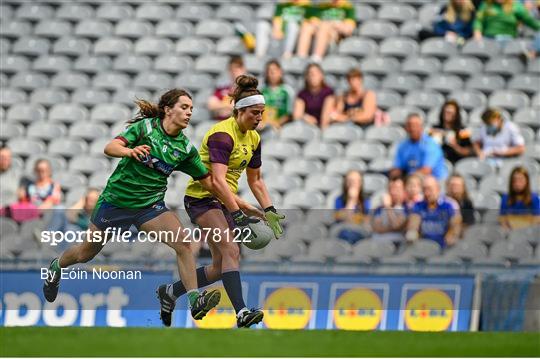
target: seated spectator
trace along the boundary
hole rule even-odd
[[[388,192],[383,197],[382,202],[382,206],[380,206],[373,212],[371,220],[371,227],[374,233],[371,237],[378,239],[382,239],[400,242],[405,239],[404,232],[406,227],[408,212],[406,205],[406,194],[403,179],[398,177],[390,180],[388,184]]]
[[[300,30],[300,35],[298,41],[297,55],[302,58],[306,58],[311,47],[312,39],[315,38],[315,43],[312,57],[312,61],[316,62],[320,62],[325,55],[329,45],[333,42],[337,42],[343,38],[351,36],[356,27],[355,10],[351,3],[346,0],[332,0],[331,2],[323,3],[316,7],[311,7],[307,15],[308,20],[304,21]]]
[[[307,66],[304,75],[305,86],[297,95],[294,106],[293,116],[295,120],[303,120],[310,124],[324,128],[328,124],[323,124],[321,120],[324,113],[328,113],[333,105],[334,97],[334,90],[326,84],[324,77],[324,73],[320,65],[312,63]]]
[[[497,166],[498,162],[497,159],[519,156],[525,152],[525,142],[523,136],[520,134],[518,126],[510,121],[504,119],[500,111],[493,109],[488,109],[483,113],[482,118],[483,124],[477,132],[473,135],[472,140],[475,152],[480,160],[492,160]]]
[[[455,200],[459,206],[463,224],[468,226],[475,223],[475,216],[474,212],[475,210],[472,201],[470,200],[468,192],[466,186],[465,179],[461,175],[454,173],[448,178],[446,188],[447,196]]]
[[[292,111],[293,97],[293,88],[283,83],[283,71],[280,63],[276,60],[271,60],[266,64],[265,77],[265,85],[262,91],[266,103],[263,115],[263,126],[269,125],[278,130],[284,124],[290,120]]]
[[[448,42],[464,44],[465,40],[471,38],[473,34],[472,26],[475,15],[475,6],[471,0],[450,0],[442,7],[440,12],[433,23],[432,29],[428,30],[421,30],[419,36],[421,40],[432,37],[444,37]]]
[[[52,179],[52,169],[49,161],[45,159],[40,159],[35,162],[34,168],[35,178],[24,185],[19,189],[21,196],[37,207],[41,211],[49,209],[60,204],[62,194],[60,185]]]
[[[213,95],[208,99],[207,106],[214,119],[220,121],[226,119],[232,115],[233,105],[229,94],[232,93],[234,83],[237,77],[246,73],[244,62],[241,56],[232,56],[229,61],[228,65],[229,77],[229,82],[217,86]]]
[[[377,111],[377,101],[375,91],[365,89],[363,86],[363,75],[361,71],[355,68],[350,70],[347,74],[347,81],[350,88],[342,95],[337,97],[334,109],[330,114],[328,121],[330,124],[335,123],[340,123],[350,121],[361,126],[366,126],[371,125],[374,121],[375,115]]]
[[[407,176],[405,181],[406,201],[406,207],[410,212],[416,203],[423,200],[422,183],[422,179],[419,175],[415,174],[410,174],[412,175]]]
[[[306,15],[306,12],[310,5],[310,0],[294,0],[290,1],[281,1],[276,5],[276,9],[272,21],[272,27],[267,21],[260,21],[257,23],[256,40],[256,56],[261,57],[266,56],[271,36],[273,40],[279,41],[284,40],[283,58],[287,59],[292,57],[297,41],[301,25]]]
[[[436,178],[432,176],[426,176],[423,180],[423,184],[424,200],[416,203],[409,217],[406,236],[407,241],[413,242],[421,238],[432,240],[439,244],[442,248],[453,245],[457,242],[459,234],[461,233],[461,216],[459,210],[455,201],[445,196],[440,196],[440,188]]]
[[[511,173],[509,181],[509,189],[508,194],[504,194],[501,199],[500,216],[499,220],[502,226],[508,229],[517,229],[540,224],[540,198],[538,194],[531,191],[530,178],[527,169],[523,167],[515,167]]]
[[[8,147],[2,146],[0,149],[0,171],[1,195],[0,197],[1,201],[0,206],[2,207],[8,205],[17,201],[17,191],[20,185],[21,174],[16,170],[12,166],[12,152]]]
[[[405,128],[409,138],[403,141],[398,147],[394,163],[394,167],[390,172],[390,177],[409,175],[415,173],[422,175],[432,175],[439,180],[444,180],[447,176],[447,169],[445,165],[443,153],[441,147],[429,135],[424,133],[423,128],[423,121],[420,115],[413,113],[408,116],[406,121]]]
[[[359,171],[353,170],[347,173],[344,177],[343,182],[342,194],[337,197],[335,201],[335,217],[338,222],[344,222],[362,226],[369,223],[370,199],[364,198],[363,187],[363,176]],[[340,238],[346,240],[352,244],[366,236],[367,230],[360,229],[359,231],[354,231],[344,230],[339,235]]]
[[[506,0],[485,0],[479,6],[473,26],[475,39],[480,41],[484,37],[495,39],[503,46],[509,41],[517,37],[520,24],[524,24],[536,31],[540,31],[540,21],[535,19],[520,1]]]
[[[459,104],[454,100],[448,100],[442,107],[439,116],[439,123],[430,130],[429,134],[434,140],[442,146],[444,157],[454,164],[461,159],[474,155],[474,150],[471,141],[471,132],[463,126],[461,116]]]

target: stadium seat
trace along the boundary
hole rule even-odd
[[[389,21],[396,23],[400,23],[413,18],[416,18],[417,14],[415,8],[407,4],[394,4],[384,3],[378,11],[378,19]]]
[[[49,155],[59,155],[68,158],[70,158],[74,156],[83,154],[87,152],[87,144],[83,141],[72,139],[60,138],[54,140],[49,144],[48,151]]]
[[[357,62],[353,57],[340,55],[327,55],[323,60],[321,64],[325,72],[335,74],[344,75],[352,68],[357,67]]]
[[[496,41],[489,39],[485,38],[481,41],[477,41],[473,39],[468,40],[462,49],[462,55],[472,56],[484,60],[494,57],[500,53],[500,47]]]
[[[432,26],[433,22],[439,14],[441,10],[441,3],[430,2],[420,7],[418,11],[418,21],[424,26],[428,27]]]
[[[381,173],[385,174],[392,169],[393,165],[393,159],[391,158],[376,158],[369,163],[368,168],[369,172],[377,173]]]
[[[48,160],[50,164],[51,168],[53,174],[59,173],[65,171],[67,168],[67,161],[63,157],[59,156],[53,156],[42,153],[35,153],[26,159],[24,169],[25,173],[29,175],[34,175],[34,168],[37,160],[44,159]]]
[[[422,82],[417,76],[410,74],[393,73],[388,75],[382,82],[381,87],[385,89],[397,91],[401,93],[405,93],[410,90],[414,90],[422,88]]]
[[[501,241],[494,244],[493,245],[490,250],[490,256],[491,258],[508,260],[514,262],[518,262],[521,260],[525,260],[533,257],[533,252],[532,248],[527,242],[513,241]]]
[[[65,123],[69,124],[79,122],[86,122],[89,116],[88,110],[82,106],[77,104],[69,103],[60,103],[52,106],[49,112],[49,121],[54,122],[58,122]]]
[[[3,238],[8,235],[16,234],[18,230],[18,225],[16,222],[9,218],[5,217],[0,217],[0,234],[2,238]]]
[[[56,138],[60,138],[66,135],[67,131],[65,125],[57,123],[51,123],[47,121],[36,121],[29,125],[26,134],[29,138],[34,138],[46,141],[49,141]]]
[[[221,4],[216,10],[216,18],[228,20],[232,22],[237,21],[244,22],[242,21],[250,20],[254,18],[254,14],[250,7],[239,4],[230,3],[226,4]]]
[[[16,74],[12,77],[10,81],[11,87],[19,88],[25,90],[30,91],[35,89],[47,87],[49,83],[49,79],[46,75],[37,72],[33,72],[21,71]]]
[[[377,43],[373,40],[365,38],[351,36],[341,41],[338,48],[338,52],[341,54],[346,55],[361,57],[367,57],[375,55],[377,53],[378,47]]]
[[[128,120],[131,116],[131,112],[129,108],[123,104],[108,103],[97,105],[92,109],[90,117],[93,122],[103,123],[109,125],[116,123],[120,121],[124,121]]]
[[[406,73],[410,73],[424,76],[440,72],[441,68],[441,61],[433,57],[418,57],[413,55],[405,60],[402,65],[402,71]]]
[[[102,90],[98,89],[94,89],[88,88],[90,89],[78,89],[72,93],[71,101],[77,103],[82,104],[86,106],[92,106],[107,102],[109,101],[109,96],[107,91]],[[62,102],[67,102],[65,101],[59,101]]]
[[[387,37],[393,36],[397,36],[399,32],[397,26],[391,22],[376,19],[372,20],[369,20],[360,25],[358,32],[360,36],[370,38],[376,40],[381,40]]]
[[[392,57],[369,57],[364,59],[360,63],[360,67],[364,73],[367,73],[377,75],[383,75],[400,71],[400,64],[398,60]]]
[[[91,18],[79,22],[75,28],[74,34],[78,37],[80,37],[92,39],[96,39],[112,35],[113,31],[113,27],[111,23],[107,21],[103,20],[99,20]]]
[[[497,107],[506,109],[512,111],[528,107],[529,103],[529,99],[527,95],[520,91],[512,90],[496,90],[489,98],[489,105],[493,107]]]
[[[17,155],[27,157],[32,155],[36,153],[42,153],[46,151],[46,146],[44,142],[40,140],[23,137],[12,137],[7,143],[7,147],[9,147],[14,155]]]
[[[499,195],[493,192],[482,193],[480,192],[472,192],[471,195],[471,201],[473,202],[474,208],[482,212],[491,211],[497,211],[500,207],[500,203],[501,199]]]
[[[46,119],[47,113],[46,109],[42,106],[37,104],[17,103],[10,106],[7,112],[6,117],[7,121],[12,122],[16,122],[20,124],[26,125],[30,123],[41,121]]]
[[[234,34],[234,30],[232,24],[226,21],[218,19],[207,18],[199,21],[195,28],[195,32],[196,36],[206,37],[215,39],[220,38],[226,36],[230,36]]]
[[[415,91],[413,90],[408,93],[405,97],[404,102],[405,105],[419,107],[424,110],[434,107],[440,107],[444,102],[444,97],[439,93],[435,91],[423,90],[419,90]]]
[[[508,159],[503,162],[501,167],[499,171],[500,176],[506,179],[509,179],[511,172],[515,167],[520,166],[525,167],[528,171],[531,176],[534,176],[540,174],[540,164],[533,161],[529,161],[525,158],[520,158],[516,159]]]
[[[120,71],[132,74],[136,74],[142,72],[150,70],[153,65],[151,58],[147,56],[130,54],[126,54],[117,57],[113,63],[113,69],[116,71]]]
[[[77,155],[70,160],[69,166],[69,170],[73,172],[78,172],[88,176],[95,172],[104,171],[109,171],[110,164],[108,160],[102,155],[98,157],[91,155]]]
[[[492,192],[496,192],[501,195],[508,192],[508,178],[505,178],[497,176],[492,176],[488,177],[484,177],[480,182],[480,187],[479,185],[480,192],[485,193]]]
[[[349,144],[346,149],[346,157],[352,160],[359,159],[369,161],[379,158],[384,158],[386,155],[386,149],[384,145],[379,142],[374,142],[356,141]]]
[[[0,106],[4,106],[5,107],[13,105],[18,103],[22,103],[27,101],[27,96],[24,91],[10,88],[9,87],[7,88],[1,88],[0,91]]]
[[[333,158],[339,157],[343,153],[343,149],[340,144],[323,142],[319,140],[314,140],[304,145],[303,152],[303,157],[309,159],[326,161]]]
[[[87,39],[68,36],[65,36],[58,39],[54,44],[52,49],[54,54],[59,55],[63,55],[71,57],[84,56],[90,53],[91,46],[91,42]]]
[[[4,38],[0,38],[0,54],[6,54],[10,52],[11,48],[11,44],[9,40]]]
[[[521,73],[524,69],[524,65],[520,61],[519,59],[512,57],[497,57],[490,60],[485,66],[484,72],[488,74],[493,74],[505,76],[509,76]]]
[[[281,258],[289,258],[295,256],[301,255],[306,253],[307,249],[305,244],[301,242],[297,241],[282,241],[277,241],[272,244],[272,246],[267,247],[264,254],[273,254]]]
[[[167,20],[162,20],[156,25],[155,30],[155,35],[159,37],[166,38],[173,40],[178,40],[183,37],[188,36],[193,34],[194,30],[193,25],[189,22],[180,22],[173,19],[165,19]]]
[[[207,38],[201,37],[186,37],[178,41],[176,45],[176,52],[180,54],[185,54],[195,56],[204,55],[213,51],[215,46],[213,41]]]
[[[133,106],[134,102],[137,98],[142,99],[151,99],[152,97],[151,93],[145,89],[135,88],[131,88],[127,89],[118,89],[114,94],[110,102],[119,103],[124,104],[129,106]]]
[[[485,176],[489,176],[494,174],[494,169],[488,163],[479,160],[475,158],[465,158],[458,161],[455,165],[455,170],[459,173],[464,176],[471,176],[475,178],[481,178]]]
[[[53,177],[60,185],[63,190],[68,191],[77,188],[86,187],[87,183],[87,179],[82,173],[71,171],[65,171],[54,173]]]
[[[536,76],[527,74],[519,74],[512,77],[512,78],[508,83],[508,90],[517,90],[525,92],[529,94],[529,95],[533,95],[539,91],[540,87],[540,76]]]
[[[107,183],[107,181],[110,175],[110,174],[109,170],[105,172],[96,172],[91,175],[88,181],[88,185],[89,187],[101,189],[105,187]]]
[[[465,241],[461,240],[463,241],[459,241],[444,254],[446,255],[450,255],[461,259],[467,261],[472,261],[476,259],[480,259],[485,258],[488,256],[487,248],[483,243],[474,241]]]
[[[81,72],[69,71],[65,71],[67,72],[62,72],[55,75],[51,79],[51,86],[57,88],[69,90],[74,90],[80,88],[89,87],[90,83],[89,77],[85,74]]]
[[[415,40],[404,37],[391,37],[386,39],[381,43],[380,48],[380,54],[386,56],[395,57],[403,59],[409,56],[417,54],[419,48],[418,44]]]
[[[0,36],[9,39],[16,39],[23,36],[27,36],[31,35],[33,30],[31,22],[20,20],[16,20],[10,19],[0,24]]]
[[[295,158],[290,158],[286,160],[283,165],[283,172],[286,174],[290,174],[297,175],[305,177],[311,174],[316,173],[322,173],[324,169],[324,165],[321,161],[312,159],[308,159],[301,157]]]
[[[388,126],[386,127],[370,127],[366,132],[366,140],[376,142],[381,142],[387,145],[405,139],[406,134],[402,127]]]
[[[173,7],[169,5],[165,4],[149,3],[144,3],[138,7],[135,13],[136,18],[150,21],[155,22],[172,17],[173,13]]]
[[[443,59],[453,56],[457,55],[458,51],[456,44],[451,43],[447,41],[443,38],[431,38],[423,41],[420,48],[420,52],[422,56],[431,56]]]
[[[390,242],[386,241],[382,241],[370,239],[366,239],[359,242],[355,244],[353,248],[353,252],[355,256],[361,255],[362,256],[366,256],[378,261],[382,258],[392,256],[395,252],[395,246]]]
[[[398,92],[391,90],[383,90],[385,89],[376,91],[377,99],[377,104],[381,109],[385,110],[389,108],[401,105],[402,101],[402,97]]]
[[[452,57],[445,61],[443,65],[443,71],[446,73],[453,74],[461,76],[470,76],[478,74],[482,72],[483,65],[481,61],[477,58],[468,56],[458,56],[456,57]]]
[[[326,128],[322,133],[322,139],[326,142],[332,143],[333,142],[344,144],[350,143],[350,142],[361,139],[363,136],[363,132],[361,128],[355,125],[349,124],[334,124]]]
[[[288,158],[295,158],[301,156],[301,148],[298,143],[282,140],[273,140],[268,142],[264,144],[266,150],[264,151],[267,156],[280,160],[284,160]]]
[[[530,41],[525,39],[512,39],[512,40],[505,44],[503,50],[503,54],[506,56],[518,56],[523,55],[529,52],[530,50]]]
[[[293,58],[285,59],[281,62],[284,72],[292,74],[303,74],[309,62],[305,59],[297,57],[291,57]]]
[[[533,226],[517,229],[513,229],[509,234],[509,240],[512,242],[528,242],[531,246],[536,246],[536,250],[538,253],[538,245],[540,241],[540,225],[535,225],[537,226]]]
[[[60,19],[75,22],[93,18],[95,15],[94,10],[91,6],[86,4],[68,3],[63,3],[56,11],[56,17]]]
[[[532,60],[530,60],[527,66],[527,72],[533,74],[537,75],[540,74],[540,59],[538,56],[536,59]]]
[[[483,91],[481,92],[485,93],[490,93],[498,89],[503,89],[505,86],[505,81],[503,77],[499,75],[477,74],[479,75],[474,75],[467,81],[466,86],[467,89]]]
[[[282,174],[276,173],[276,174],[265,176],[265,182],[269,190],[277,191],[283,193],[287,192],[288,190],[301,189],[303,184],[303,182],[299,175],[291,174],[284,176]]]
[[[50,43],[47,39],[39,37],[28,36],[24,36],[18,38],[13,44],[12,52],[15,54],[35,57],[49,53]]]
[[[318,191],[324,193],[328,193],[340,187],[342,182],[342,178],[340,176],[324,174],[316,173],[318,174],[313,174],[309,175],[305,182],[304,186],[306,190],[311,190]]]
[[[56,39],[66,35],[72,33],[72,27],[70,23],[66,21],[60,20],[52,20],[48,19],[46,20],[42,20],[35,26],[34,30],[34,34],[38,36],[50,39]]]
[[[303,209],[324,208],[324,202],[325,204],[324,196],[320,192],[316,191],[298,190],[290,191],[284,196],[283,203],[284,208],[298,208]]]
[[[487,103],[487,98],[482,92],[475,90],[458,90],[451,93],[448,98],[456,100],[462,108],[469,111],[476,108],[485,108]]]
[[[413,20],[408,20],[401,24],[399,31],[399,35],[403,37],[409,37],[407,38],[417,39],[419,31],[423,28],[421,24],[415,19]]]
[[[25,133],[24,127],[22,124],[18,123],[12,123],[6,122],[4,120],[0,121],[0,126],[2,130],[0,132],[0,141],[6,141],[10,139],[10,138],[19,137],[24,137],[24,131]]]
[[[153,63],[154,65],[154,70],[159,71],[175,74],[182,73],[189,70],[193,68],[193,62],[191,58],[187,56],[179,56],[172,54],[165,54],[167,55],[162,55],[156,58]],[[179,84],[181,86],[183,85]]]
[[[127,38],[131,40],[135,40],[149,36],[153,35],[153,26],[149,22],[141,20],[131,19],[126,19],[116,24],[114,32],[115,36]]]
[[[27,57],[20,55],[15,55],[7,54],[6,52],[2,52],[2,56],[0,60],[2,64],[2,72],[8,74],[16,73],[16,72],[28,70],[30,69],[30,62]]]
[[[309,124],[303,121],[296,121],[284,125],[282,130],[281,137],[282,140],[290,141],[294,141],[298,143],[303,144],[311,141],[320,137],[320,131],[318,127]]]
[[[363,161],[355,160],[353,161],[349,159],[345,158],[336,158],[328,161],[326,165],[326,174],[344,176],[349,170],[357,170],[363,173],[366,169],[366,165]]]
[[[90,74],[94,74],[104,72],[110,70],[112,67],[112,62],[109,57],[105,56],[95,56],[92,55],[88,56],[82,56],[78,58],[75,62],[73,66],[74,70],[75,70]]]
[[[109,133],[109,130],[107,126],[103,124],[92,123],[86,122],[77,122],[70,127],[69,133],[70,137],[75,138],[81,138],[88,141],[92,141],[99,138],[107,137]]]
[[[186,3],[181,5],[178,9],[176,14],[176,18],[185,20],[190,21],[194,21],[198,22],[205,19],[210,19],[214,17],[214,14],[212,9],[209,5],[205,4],[190,3]]]
[[[364,191],[368,194],[372,194],[387,188],[387,177],[383,175],[374,173],[365,173],[363,181],[364,182],[363,187]]]
[[[219,55],[203,55],[198,58],[195,63],[195,71],[216,74],[220,74],[225,72],[227,67],[228,59],[227,57]]]
[[[422,239],[413,243],[406,248],[400,255],[408,255],[413,258],[423,260],[437,256],[441,253],[441,249],[438,243],[434,241],[427,239]]]
[[[97,40],[94,44],[94,55],[100,55],[115,56],[129,53],[132,49],[133,45],[128,39],[120,37],[109,36],[107,37],[103,37]]]
[[[52,7],[48,5],[44,4],[29,3],[25,3],[18,7],[15,13],[15,18],[21,20],[40,21],[38,20],[54,18],[54,11]]]
[[[92,141],[89,150],[89,155],[100,157],[98,156],[104,156],[104,149],[106,145],[110,142],[111,138],[102,138]]]
[[[46,106],[52,106],[58,103],[63,103],[68,101],[69,97],[68,93],[64,90],[52,88],[42,88],[34,91],[30,97],[30,102],[40,104]]]
[[[171,52],[174,48],[174,44],[172,40],[167,39],[158,37],[149,36],[137,39],[134,46],[134,51],[136,54],[153,56],[157,56]]]
[[[166,73],[153,71],[139,73],[133,82],[133,86],[140,88],[147,89],[151,91],[160,91],[168,90],[172,85],[172,79],[170,75]]]
[[[130,5],[126,4],[114,3],[103,3],[99,5],[96,11],[96,18],[115,22],[134,17],[134,13],[133,9]]]
[[[245,51],[244,45],[241,38],[237,36],[227,36],[229,37],[224,37],[218,40],[216,47],[216,51],[218,54],[233,55],[244,55]],[[257,71],[260,72],[262,71]]]
[[[513,121],[519,125],[525,125],[534,128],[540,128],[540,124],[539,120],[540,116],[540,108],[536,107],[531,107],[527,108],[524,108],[517,110],[513,117]]]
[[[400,125],[404,125],[406,121],[407,116],[412,113],[418,113],[425,118],[425,114],[424,111],[417,107],[411,106],[396,106],[391,108],[387,111],[390,118],[392,124]]]
[[[434,90],[446,94],[463,88],[463,82],[458,76],[454,75],[439,74],[437,75],[432,75],[424,81],[424,87],[429,90]]]

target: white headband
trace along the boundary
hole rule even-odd
[[[235,109],[239,109],[255,105],[261,104],[265,104],[265,100],[263,95],[257,94],[259,95],[254,95],[246,97],[241,99],[237,102],[235,104]]]

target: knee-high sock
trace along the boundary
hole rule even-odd
[[[187,292],[187,291],[183,284],[181,280],[177,281],[177,282],[173,283],[171,287],[172,291],[168,293],[174,300]],[[200,288],[211,284],[216,281],[209,281],[206,275],[205,267],[200,267],[196,269],[198,287]]]
[[[222,273],[222,281],[225,289],[234,308],[237,314],[238,312],[246,307],[242,294],[242,289],[240,276],[239,271],[235,270],[236,271],[231,271]]]

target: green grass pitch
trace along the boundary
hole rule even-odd
[[[230,356],[238,357],[245,356],[426,356],[486,356],[493,357],[510,356],[514,357],[523,356],[533,357],[540,356],[540,333],[506,333],[502,332],[450,333],[371,332],[333,331],[316,330],[294,331],[260,330],[226,330],[130,328],[59,328],[26,327],[22,328],[0,328],[0,356],[37,356],[60,357],[83,356]]]

